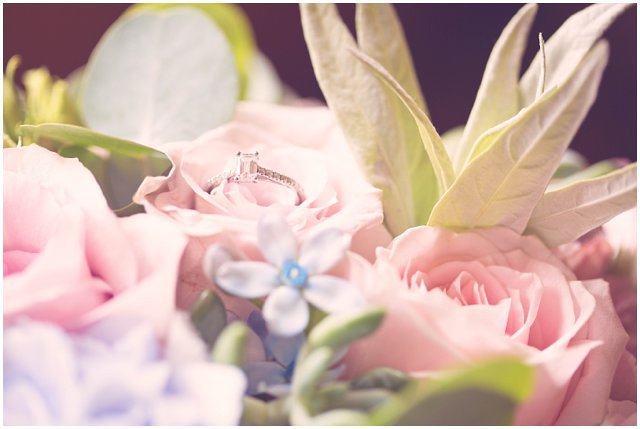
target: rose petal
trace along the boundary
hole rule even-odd
[[[274,211],[265,214],[258,222],[258,245],[267,260],[277,267],[281,267],[286,260],[295,260],[297,255],[297,249],[296,240],[289,226],[282,215]]]
[[[356,310],[364,305],[366,301],[360,291],[354,285],[347,281],[334,276],[322,275],[317,275],[309,278],[308,283],[308,287],[303,290],[304,298],[323,311],[330,313],[336,313]]]
[[[339,262],[344,256],[351,243],[351,237],[347,234],[337,229],[327,229],[319,232],[305,240],[300,251],[299,264],[308,271],[309,274],[318,274],[323,273],[329,270]]]
[[[263,308],[263,314],[271,333],[283,336],[293,336],[303,331],[307,325],[309,320],[309,309],[300,292],[292,288],[286,287],[279,287],[268,296]]]
[[[216,282],[220,288],[230,293],[243,298],[257,298],[262,297],[270,293],[278,284],[278,279],[279,271],[271,265],[266,263],[253,261],[227,262],[220,267],[216,276]]]

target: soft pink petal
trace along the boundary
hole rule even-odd
[[[600,423],[605,413],[613,378],[628,337],[616,315],[609,293],[608,284],[601,280],[594,280],[581,282],[596,300],[595,310],[586,326],[588,340],[602,341],[602,345],[588,355],[583,365],[579,380],[563,409],[556,423],[562,425],[592,425]]]

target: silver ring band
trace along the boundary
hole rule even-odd
[[[301,186],[293,179],[287,176],[263,167],[258,164],[258,152],[249,154],[247,153],[237,152],[235,159],[235,166],[228,164],[224,171],[210,178],[202,188],[208,193],[212,194],[215,189],[222,184],[231,183],[256,183],[260,181],[268,182],[284,186],[295,192],[297,197],[296,206],[305,200],[305,195]]]

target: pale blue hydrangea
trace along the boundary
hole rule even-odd
[[[10,425],[229,425],[238,424],[242,410],[242,396],[246,387],[246,378],[238,368],[206,362],[206,351],[203,344],[192,332],[182,315],[174,321],[165,346],[160,342],[149,324],[128,318],[110,318],[79,334],[70,334],[51,324],[24,320],[4,330],[4,372],[3,376],[4,398],[4,423]]]
[[[275,211],[270,211],[258,221],[257,244],[267,262],[252,261],[216,260],[207,260],[205,266],[216,268],[212,278],[218,286],[227,292],[237,296],[250,299],[266,297],[262,311],[270,331],[274,334],[282,336],[293,336],[303,331],[309,322],[309,308],[307,302],[328,313],[335,313],[355,310],[363,306],[365,302],[359,290],[346,280],[333,276],[324,274],[335,266],[345,255],[350,245],[351,237],[338,229],[326,229],[310,237],[298,248],[295,236],[283,217]],[[211,249],[207,254],[213,259],[225,253]]]

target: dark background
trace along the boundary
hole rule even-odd
[[[402,22],[434,124],[440,133],[465,122],[472,105],[490,50],[505,25],[521,6],[513,4],[397,4],[396,9]],[[103,33],[128,5],[124,4],[4,4],[4,66],[12,55],[20,54],[23,60],[21,70],[45,65],[56,75],[63,77],[86,62],[93,48]],[[633,7],[623,14],[604,35],[611,45],[611,54],[597,100],[571,146],[587,156],[591,162],[612,157],[636,159],[637,65],[637,9]],[[258,46],[272,61],[282,80],[302,96],[322,98],[313,73],[301,30],[298,7],[294,4],[242,4],[252,24]],[[585,6],[577,4],[541,4],[533,27],[523,67],[527,67],[538,48],[537,33],[542,32],[546,40],[568,16]],[[342,4],[339,9],[353,31],[354,5]]]

